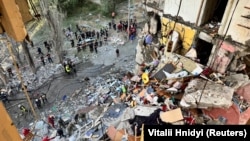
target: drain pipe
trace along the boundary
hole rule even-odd
[[[198,24],[198,22],[200,18],[201,12],[204,2],[204,0],[202,0],[199,10],[196,20],[195,25],[196,27]]]

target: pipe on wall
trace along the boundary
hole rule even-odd
[[[202,0],[198,13],[195,24],[196,27],[198,24],[198,22],[200,18],[201,12],[204,2],[204,0]]]

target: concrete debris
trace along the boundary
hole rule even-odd
[[[212,108],[210,107],[218,108],[216,107],[225,108],[229,108],[232,104],[232,98],[234,91],[234,89],[226,86],[223,86],[219,84],[213,84],[215,83],[208,81],[207,83],[205,80],[199,79],[195,79],[191,80],[185,90],[185,92],[182,100],[181,103],[183,107],[189,107],[208,108]]]

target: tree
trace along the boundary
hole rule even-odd
[[[101,0],[102,6],[102,10],[104,15],[111,16],[111,13],[114,12],[115,12],[116,8],[115,10],[116,5],[116,1],[114,0]]]
[[[45,18],[46,18],[49,25],[52,31],[53,45],[55,48],[56,53],[60,63],[64,62],[63,61],[62,45],[63,41],[62,24],[62,14],[60,13],[59,12],[56,5],[59,3],[56,1],[54,1],[54,3],[49,0],[41,0],[40,3],[42,11],[43,9],[43,14]]]

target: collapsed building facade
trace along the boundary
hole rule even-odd
[[[76,112],[80,114],[87,114],[88,118],[81,120],[70,140],[98,140],[106,133],[111,140],[137,140],[143,136],[143,125],[158,124],[162,125],[175,124],[187,125],[200,124],[245,124],[250,117],[250,111],[249,104],[250,100],[249,93],[250,84],[248,76],[239,72],[247,68],[247,64],[242,63],[247,57],[248,40],[249,30],[247,30],[247,15],[240,15],[247,11],[250,3],[246,0],[239,1],[233,0],[224,1],[196,0],[185,1],[167,0],[162,0],[158,2],[160,3],[148,1],[144,5],[149,14],[149,19],[139,36],[140,38],[136,50],[136,64],[134,74],[129,73],[124,75],[122,79],[117,80],[112,78],[115,76],[105,75],[105,78],[91,82],[86,82],[88,88],[76,90],[71,96],[76,98],[75,102],[69,106],[65,103],[58,102],[55,109],[50,114],[60,115],[65,120],[71,120],[71,116]],[[36,125],[38,135],[43,136],[44,122],[40,121]],[[68,110],[56,110],[64,107],[68,107]],[[148,36],[152,36],[152,40],[146,41]],[[225,12],[216,12],[216,10],[221,10]],[[98,111],[98,115],[93,113]],[[218,13],[222,15],[215,15]]]
[[[249,27],[249,7],[250,3],[246,0],[241,1],[233,0],[221,1],[215,0],[209,1],[205,0],[191,1],[180,1],[167,0],[157,2],[145,1],[148,3],[144,3],[147,12],[156,14],[158,18],[157,22],[159,23],[157,33],[151,33],[159,40],[159,44],[171,50],[171,52],[177,52],[184,55],[189,51],[195,49],[197,53],[197,57],[201,64],[213,67],[217,66],[217,68],[224,67],[220,71],[221,73],[225,73],[227,69],[231,71],[239,71],[244,69],[249,64],[248,60],[249,48],[249,36],[250,32]],[[220,59],[228,60],[222,63],[217,64]],[[170,39],[173,41],[172,50],[170,48]],[[173,30],[174,32],[177,35],[172,35]],[[177,36],[175,40],[172,36]]]

